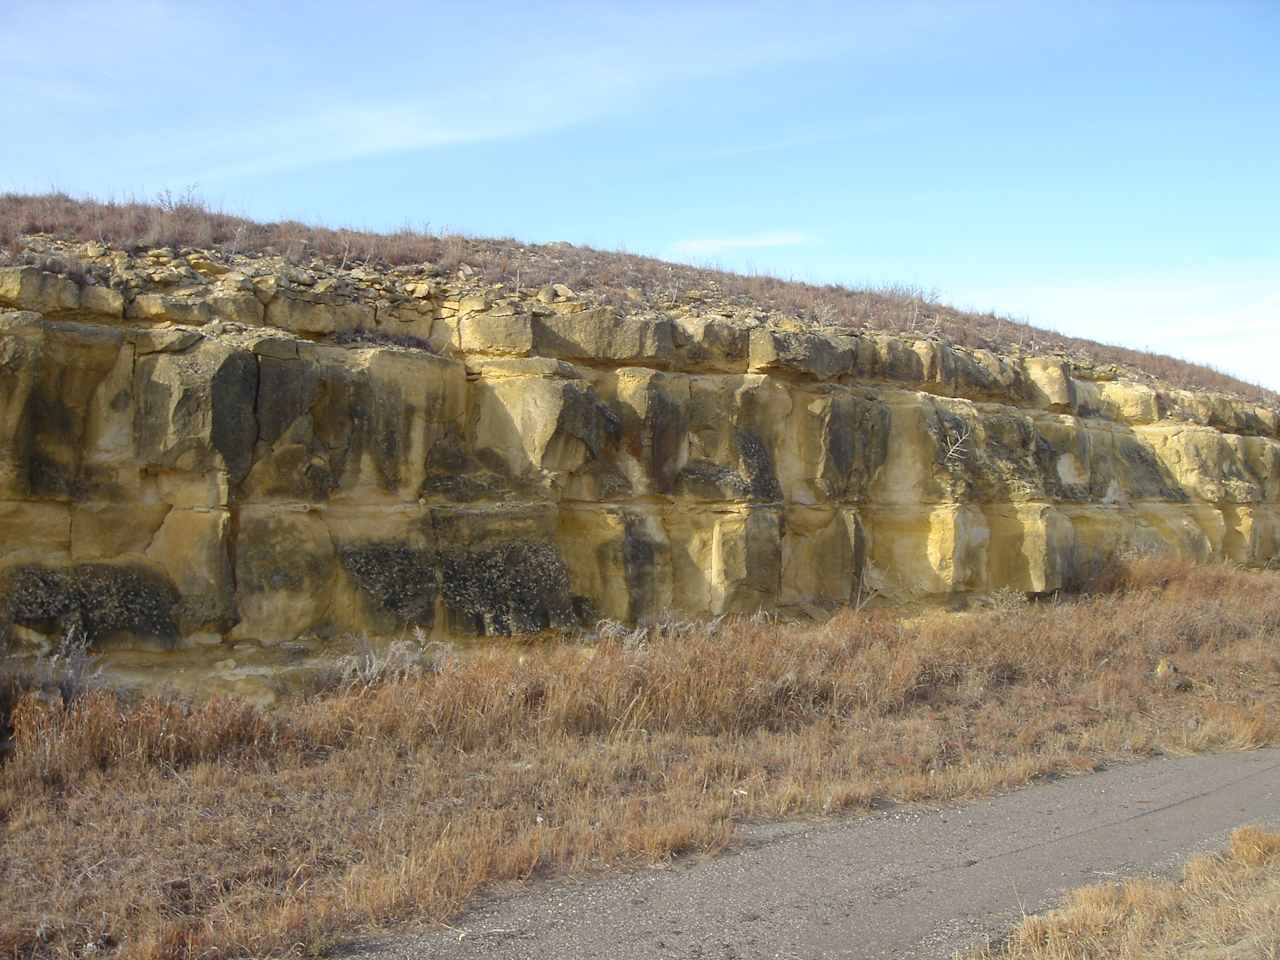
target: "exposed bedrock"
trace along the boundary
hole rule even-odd
[[[414,626],[434,636],[481,636],[569,627],[605,617],[630,621],[774,609],[827,610],[872,595],[901,600],[1010,589],[1038,594],[1076,586],[1116,552],[1141,548],[1260,565],[1280,558],[1280,441],[1274,412],[1228,398],[1121,379],[1089,379],[1062,358],[1009,358],[932,341],[779,329],[697,312],[631,317],[546,296],[492,300],[431,291],[406,302],[291,288],[284,280],[235,277],[166,292],[106,289],[24,267],[0,272],[0,305],[30,308],[0,311],[0,617],[11,636],[44,643],[74,627],[100,646],[287,641],[299,636],[398,635]],[[334,338],[333,333],[408,328],[430,349]]]

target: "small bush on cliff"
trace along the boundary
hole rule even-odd
[[[722,615],[711,619],[697,620],[685,620],[668,617],[644,624],[632,625],[609,619],[599,620],[593,630],[582,635],[583,642],[594,644],[608,644],[617,645],[627,650],[639,650],[655,642],[674,642],[682,639],[705,642],[719,634],[728,620]]]
[[[349,639],[354,651],[338,659],[336,686],[351,689],[368,689],[382,684],[408,681],[428,673],[438,673],[454,660],[446,644],[429,641],[422,627],[413,627],[413,640],[397,639],[382,649],[373,645],[365,634]]]

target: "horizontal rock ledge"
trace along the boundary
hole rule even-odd
[[[486,636],[589,625],[602,617],[631,621],[786,608],[829,609],[872,594],[899,601],[1010,589],[1039,594],[1078,587],[1116,556],[1152,550],[1261,566],[1280,558],[1280,422],[1273,411],[1223,396],[1122,379],[1051,357],[1009,357],[930,340],[761,325],[693,308],[631,316],[550,288],[507,297],[373,274],[326,278],[290,268],[258,274],[188,254],[124,258],[107,250],[84,279],[26,266],[0,268],[0,305],[0,342],[0,619],[26,642],[50,644],[73,628],[102,646],[285,642],[300,636],[381,635]]]

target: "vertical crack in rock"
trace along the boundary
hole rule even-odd
[[[239,484],[247,475],[253,462],[253,454],[258,435],[258,426],[255,414],[258,394],[259,375],[257,358],[248,352],[237,351],[230,354],[213,375],[211,383],[212,415],[210,438],[213,446],[222,457],[233,484]]]
[[[629,516],[625,518],[622,548],[622,560],[629,604],[628,619],[634,622],[650,619],[660,614],[656,581],[658,575],[657,564],[658,547],[645,531],[643,522],[639,517]]]

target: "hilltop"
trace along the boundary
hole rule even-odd
[[[1168,356],[1068,336],[990,313],[967,312],[941,303],[933,296],[911,288],[856,289],[836,284],[818,285],[762,275],[745,275],[565,243],[531,244],[508,238],[479,238],[406,228],[386,233],[309,225],[293,221],[263,223],[211,209],[198,198],[163,196],[154,202],[104,202],[54,193],[34,195],[0,194],[0,263],[27,263],[74,275],[87,268],[77,257],[77,244],[91,243],[135,253],[164,248],[213,252],[228,264],[268,258],[362,285],[378,273],[417,281],[441,280],[454,289],[500,298],[559,286],[585,304],[614,307],[618,316],[661,313],[689,308],[787,328],[810,327],[841,332],[886,332],[917,338],[931,337],[1012,356],[1058,355],[1101,379],[1157,380],[1185,389],[1218,391],[1275,408],[1280,395],[1209,367]]]

